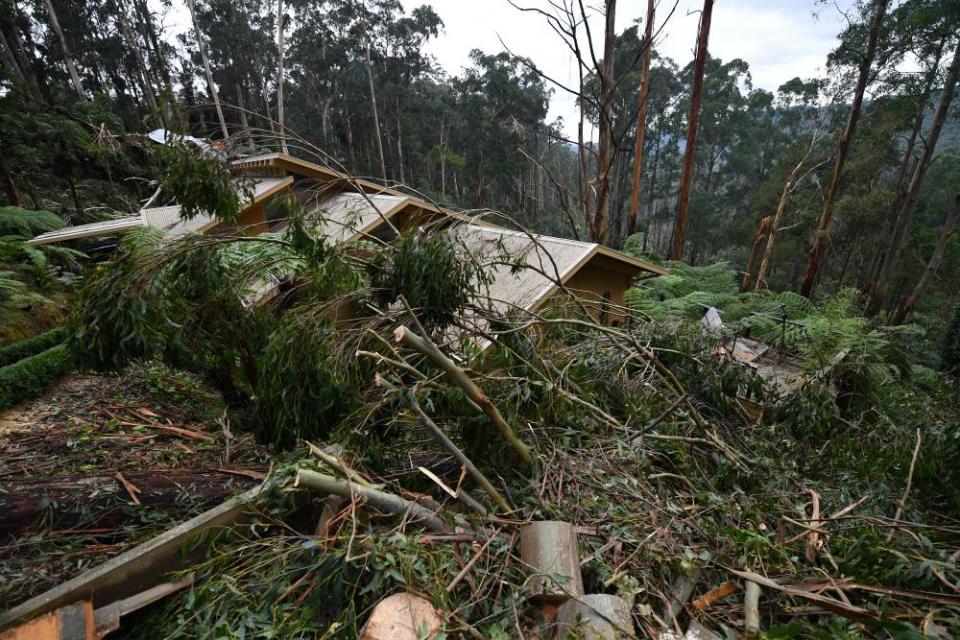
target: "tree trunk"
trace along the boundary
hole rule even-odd
[[[383,180],[387,180],[384,152],[375,91],[372,72],[372,67],[369,41],[366,45],[366,68],[370,94],[372,114],[374,125],[374,131],[377,147],[379,159],[381,176]]]
[[[117,0],[117,14],[123,38],[126,43],[128,50],[132,50],[135,58],[141,89],[153,116],[157,118],[161,126],[166,126],[160,109],[150,82],[148,72],[141,53],[139,44],[136,40],[130,27],[125,5],[121,0]]]
[[[765,279],[771,257],[776,235],[778,233],[787,202],[796,182],[797,173],[802,165],[802,160],[800,164],[796,165],[787,176],[782,192],[771,226],[767,241],[758,271],[756,279],[755,290],[759,290]]]
[[[46,9],[50,20],[50,24],[57,36],[65,63],[69,73],[72,85],[80,100],[86,100],[75,64],[51,0],[45,0]]]
[[[646,114],[650,83],[650,65],[652,53],[652,40],[655,11],[654,0],[648,0],[647,13],[644,38],[644,47],[642,67],[642,83],[639,95],[639,99],[631,195],[631,206],[627,224],[626,235],[629,236],[635,233],[638,212],[645,132],[646,126]]]
[[[237,83],[235,88],[236,90],[237,104],[240,116],[242,130],[245,138],[251,149],[255,148],[255,143],[250,129],[243,94],[243,90],[241,84]]]
[[[946,121],[960,72],[960,40],[949,69],[930,131],[925,140],[924,152],[918,161],[899,211],[893,234],[887,249],[883,253],[882,260],[878,274],[866,312],[868,316],[876,315],[883,306],[888,292],[889,282],[892,270],[899,258],[906,240],[908,229],[919,199],[920,191],[926,172],[932,162],[939,136]]]
[[[206,78],[209,92],[214,103],[222,133],[224,142],[229,142],[229,134],[221,106],[218,93],[214,83],[205,44],[196,17],[194,0],[187,0],[187,4],[191,17],[192,23]]]
[[[20,70],[27,80],[29,85],[33,90],[35,96],[47,103],[51,103],[51,99],[48,86],[45,80],[42,82],[35,69],[35,59],[27,50],[23,42],[16,20],[14,20],[11,25],[10,35],[12,40],[14,57],[18,59]]]
[[[704,0],[693,70],[691,101],[682,174],[680,184],[678,207],[674,229],[672,246],[668,256],[675,260],[683,260],[685,236],[690,193],[694,166],[693,165],[698,130],[708,42],[714,0]]]
[[[648,198],[646,210],[646,220],[642,247],[642,251],[646,252],[648,245],[648,240],[655,212],[655,191],[656,187],[662,136],[661,132],[658,128],[656,132],[657,137],[655,142],[650,184],[648,191]]]
[[[21,69],[14,54],[12,49],[7,41],[6,37],[0,28],[0,46],[3,50],[5,63],[10,68],[11,78],[26,82],[25,75]]]
[[[607,216],[609,208],[610,184],[610,173],[614,159],[613,126],[613,106],[616,89],[614,71],[615,41],[616,37],[615,22],[616,0],[606,0],[605,12],[606,16],[605,25],[604,52],[599,75],[600,85],[599,116],[599,134],[595,188],[596,193],[595,212],[593,218],[593,238],[595,242],[604,243],[607,231]]]
[[[0,178],[2,178],[4,189],[8,203],[13,206],[21,206],[21,199],[12,176],[9,172],[6,163],[3,151],[0,148]]]
[[[846,127],[839,140],[831,180],[824,198],[824,202],[812,248],[810,253],[803,283],[801,287],[801,294],[809,298],[812,296],[827,248],[827,235],[832,219],[834,205],[839,191],[846,159],[860,116],[864,94],[870,77],[870,72],[876,52],[879,35],[890,0],[878,0],[877,7],[870,28],[866,50],[859,66],[859,73],[851,109]]]
[[[761,221],[757,231],[752,241],[748,256],[748,259],[741,285],[741,291],[744,292],[750,289],[752,282],[752,275],[757,251],[761,242],[769,232],[772,238],[772,231],[768,232],[771,220],[770,216],[766,216]],[[757,282],[757,287],[759,287],[760,281],[759,276]]]
[[[914,149],[924,121],[928,105],[928,101],[938,74],[939,66],[946,41],[946,37],[940,41],[934,60],[926,78],[925,85],[920,97],[920,103],[897,174],[895,193],[895,199],[892,206],[892,212],[899,212],[906,194],[905,182],[912,173]],[[879,278],[885,252],[877,250],[874,255],[865,288],[868,294],[872,296]],[[883,245],[889,244],[892,230],[885,227],[881,231],[879,242]]]
[[[277,39],[278,55],[277,86],[278,120],[281,152],[287,155],[288,151],[286,138],[285,127],[284,82],[285,84],[284,63],[284,36],[283,13],[283,0],[278,0],[277,7],[278,35]]]
[[[406,184],[404,172],[404,164],[402,144],[402,133],[401,118],[400,101],[398,96],[397,103],[397,134],[396,139],[398,158],[399,180],[401,184]]]
[[[140,29],[147,47],[148,53],[152,55],[153,63],[158,74],[157,85],[163,87],[163,94],[162,104],[168,124],[175,123],[177,127],[182,126],[181,118],[177,108],[177,102],[168,65],[159,41],[152,19],[152,15],[145,0],[134,0],[134,9],[139,19]]]
[[[910,294],[903,299],[898,306],[891,323],[897,325],[902,324],[906,318],[913,310],[939,269],[944,259],[950,239],[956,230],[957,224],[960,219],[960,194],[956,199],[953,211],[949,214],[944,222],[933,253],[921,277]]]

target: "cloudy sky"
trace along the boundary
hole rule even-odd
[[[755,87],[775,91],[783,82],[798,76],[805,79],[822,73],[828,52],[834,48],[837,36],[846,24],[842,12],[848,11],[855,0],[715,0],[709,43],[710,55],[726,60],[738,57],[749,63]],[[469,53],[473,48],[492,53],[503,51],[505,44],[513,53],[531,58],[548,75],[572,86],[576,78],[576,68],[570,55],[541,16],[516,10],[507,0],[400,0],[407,11],[423,4],[432,5],[445,24],[441,35],[428,43],[427,50],[450,75],[458,75],[469,63]],[[655,45],[660,54],[672,57],[681,67],[692,60],[702,0],[657,0],[656,30],[660,31]],[[548,119],[563,118],[567,135],[574,136],[577,113],[574,98],[557,88],[551,101]],[[169,39],[191,27],[184,2],[175,2],[164,18],[165,34]],[[616,27],[620,32],[646,13],[646,0],[619,0]],[[515,0],[516,5],[549,9],[549,0]],[[603,18],[595,9],[591,28],[602,37]],[[602,0],[585,0],[588,7],[602,6]]]
[[[814,0],[717,0],[714,7],[709,46],[711,55],[725,60],[740,57],[749,63],[755,86],[773,91],[785,81],[797,76],[808,78],[820,73],[825,64],[827,54],[835,45],[837,35],[846,24],[840,10],[846,11],[854,0],[825,3]],[[424,4],[432,5],[446,25],[439,38],[429,43],[427,49],[450,74],[456,74],[469,64],[469,52],[475,48],[491,53],[503,50],[503,43],[516,54],[529,57],[546,73],[562,82],[575,81],[576,68],[569,54],[540,16],[518,11],[505,0],[402,0],[406,10]],[[702,0],[658,0],[655,30],[663,26],[656,44],[659,52],[672,58],[682,67],[692,59]],[[576,109],[572,98],[558,89],[551,102],[550,119],[563,116],[568,134],[575,130]],[[617,31],[628,27],[647,11],[644,0],[622,0],[618,2]],[[546,0],[514,0],[520,6],[548,7]],[[596,19],[594,32],[602,35],[602,19]],[[664,26],[664,21],[675,3],[677,8]],[[600,5],[599,0],[590,0],[587,5]]]

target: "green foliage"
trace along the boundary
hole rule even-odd
[[[26,240],[43,233],[59,229],[65,225],[63,221],[57,214],[44,210],[29,210],[14,206],[0,207],[0,238],[13,237]]]
[[[6,409],[18,403],[35,397],[43,392],[49,384],[71,371],[74,365],[70,352],[66,345],[58,345],[0,368],[0,409]]]
[[[74,307],[67,324],[70,336],[70,345],[79,366],[83,368],[122,370],[131,360],[151,358],[162,350],[167,340],[178,328],[172,319],[175,304],[166,294],[164,282],[154,274],[143,274],[140,269],[141,261],[151,254],[159,237],[157,231],[145,230],[129,234],[123,239],[119,252],[113,261],[90,268],[85,274],[74,300]]]
[[[66,328],[58,327],[50,331],[16,343],[0,347],[0,367],[14,363],[24,358],[37,354],[63,342],[67,335]]]
[[[270,442],[281,448],[293,447],[303,440],[324,440],[338,420],[358,406],[360,382],[338,356],[336,340],[332,319],[324,313],[297,312],[285,315],[285,321],[272,332],[259,359],[260,377],[256,391],[255,420],[257,437],[262,441]]]
[[[947,372],[954,375],[960,374],[960,302],[955,307],[952,319],[944,337],[941,369]]]
[[[383,309],[395,304],[402,296],[412,308],[418,310],[418,316],[426,328],[431,331],[449,325],[472,299],[483,284],[489,282],[477,266],[459,254],[451,237],[445,233],[424,234],[414,230],[402,234],[391,246],[378,253],[372,264],[371,281],[376,301]]]
[[[155,152],[159,161],[162,186],[175,200],[180,207],[180,216],[188,221],[200,214],[211,215],[228,222],[237,222],[243,206],[253,196],[249,185],[234,179],[227,167],[214,157],[203,154],[195,148],[185,145],[159,145]]]

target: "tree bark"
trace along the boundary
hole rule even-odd
[[[877,7],[871,23],[866,50],[859,66],[859,72],[852,105],[847,124],[839,140],[831,180],[825,195],[823,206],[801,289],[801,294],[809,298],[812,296],[827,248],[827,234],[831,223],[835,201],[839,191],[845,163],[860,116],[865,91],[869,80],[871,68],[875,57],[880,32],[890,0],[878,0]]]
[[[215,86],[204,41],[196,17],[194,0],[187,0],[187,4],[191,17],[192,23],[206,78],[209,92],[214,103],[222,133],[224,142],[229,142],[229,134],[220,102],[216,86]]]
[[[633,171],[632,177],[631,206],[627,226],[626,235],[629,236],[635,233],[638,212],[646,122],[646,115],[650,84],[650,67],[652,52],[653,25],[655,14],[655,5],[654,0],[648,0],[647,14],[644,37],[644,47],[642,67],[642,84],[640,88]]]
[[[520,439],[502,416],[496,406],[486,395],[481,388],[474,383],[467,374],[448,357],[426,336],[420,337],[404,326],[400,326],[395,332],[395,340],[427,356],[433,364],[445,372],[450,379],[462,389],[470,400],[480,407],[521,459],[528,466],[533,466],[533,457],[525,443]]]
[[[748,259],[741,285],[741,291],[744,292],[750,289],[752,282],[752,275],[757,251],[760,244],[767,235],[771,220],[770,216],[767,216],[762,219],[757,231],[752,241],[749,252]],[[759,288],[760,279],[758,277],[757,284]],[[773,232],[769,232],[771,237]]]
[[[704,0],[693,70],[691,100],[682,175],[681,176],[677,214],[674,229],[672,246],[668,257],[674,260],[683,260],[685,238],[690,192],[694,167],[694,160],[700,113],[709,35],[714,0]]]
[[[375,89],[373,80],[369,41],[366,45],[366,68],[370,94],[372,114],[374,125],[375,140],[377,145],[380,167],[381,176],[383,180],[387,179],[382,138],[377,105]]]
[[[141,89],[153,116],[157,118],[161,126],[165,126],[164,119],[152,87],[144,60],[140,52],[140,47],[133,34],[126,11],[126,7],[122,0],[117,0],[117,14],[123,38],[129,50],[133,51]]]
[[[801,162],[792,168],[785,182],[779,202],[774,216],[772,222],[770,231],[758,271],[756,279],[755,290],[759,290],[765,279],[771,257],[776,235],[779,230],[785,208],[787,203],[796,183],[797,174],[803,163],[803,159]]]
[[[72,85],[78,97],[82,100],[86,100],[75,64],[51,0],[45,0],[46,9],[50,20],[50,24],[57,36],[65,63],[69,73]]]
[[[0,48],[2,48],[4,53],[4,59],[11,72],[11,77],[24,82],[26,81],[25,75],[21,69],[11,47],[7,41],[6,37],[0,28]]]
[[[616,37],[615,22],[616,0],[605,0],[605,22],[603,59],[598,73],[600,84],[598,149],[596,157],[596,171],[595,190],[596,194],[595,211],[593,218],[593,240],[599,243],[604,243],[606,239],[610,189],[610,173],[614,160],[613,127],[613,106],[616,89],[614,73],[615,41]]]
[[[958,194],[953,211],[949,214],[944,222],[933,253],[921,277],[910,294],[903,299],[898,306],[891,323],[897,325],[902,324],[908,315],[912,312],[919,300],[923,296],[940,267],[945,257],[949,242],[956,229],[960,215],[960,194]]]
[[[911,220],[919,200],[920,190],[927,170],[932,162],[938,140],[948,115],[960,72],[960,41],[958,41],[957,48],[947,74],[942,92],[930,131],[925,141],[924,151],[917,163],[908,188],[901,204],[894,230],[889,243],[881,258],[881,266],[865,313],[869,316],[876,315],[883,306],[887,296],[891,273],[902,252]]]
[[[296,487],[303,486],[325,495],[334,494],[351,500],[360,498],[377,509],[393,515],[409,514],[412,519],[421,521],[427,527],[439,533],[445,533],[449,531],[441,518],[425,507],[417,503],[386,492],[364,486],[348,480],[338,479],[328,475],[304,469],[298,469],[294,485]]]
[[[284,82],[285,84],[284,61],[284,36],[283,13],[283,0],[278,0],[277,12],[278,30],[277,44],[278,50],[277,90],[278,102],[278,120],[281,152],[287,155],[288,151],[286,138],[285,127]]]

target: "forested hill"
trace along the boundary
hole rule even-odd
[[[281,147],[281,129],[291,153],[323,158],[355,173],[403,183],[436,199],[462,208],[497,208],[536,230],[564,236],[596,239],[619,248],[633,226],[640,250],[675,259],[677,209],[686,210],[680,253],[693,265],[726,260],[739,270],[747,269],[754,239],[757,266],[767,230],[760,222],[781,210],[762,283],[775,289],[859,287],[874,299],[870,313],[893,307],[918,284],[952,215],[959,173],[957,108],[942,120],[936,141],[936,111],[956,82],[957,6],[949,0],[859,0],[827,61],[825,77],[785,79],[776,93],[753,87],[747,62],[709,57],[709,34],[704,33],[702,91],[696,91],[695,61],[662,57],[653,39],[648,98],[639,100],[644,65],[646,16],[633,6],[608,0],[595,11],[637,12],[637,24],[621,32],[589,34],[604,50],[582,63],[582,127],[547,121],[548,103],[559,88],[534,63],[501,51],[473,52],[470,66],[454,77],[446,74],[424,49],[445,27],[429,4],[406,12],[397,0],[247,1],[34,0],[1,4],[2,62],[0,81],[0,162],[6,202],[56,212],[73,223],[134,211],[150,193],[151,163],[135,146],[136,136],[160,127],[226,142],[234,154]],[[960,281],[960,249],[949,241],[922,298],[927,309],[945,311]],[[585,43],[587,35],[572,3],[561,3],[547,12],[556,25],[581,24],[567,39]],[[681,187],[693,94],[701,101],[687,190]],[[645,103],[635,223],[631,221],[638,105]],[[176,15],[192,27],[175,36],[166,27]],[[851,111],[861,98],[857,126],[846,137]],[[840,154],[844,157],[835,188],[831,179]],[[668,19],[666,8],[652,21],[658,28]],[[578,129],[584,133],[572,141],[565,132]],[[557,38],[558,52],[572,45]]]

